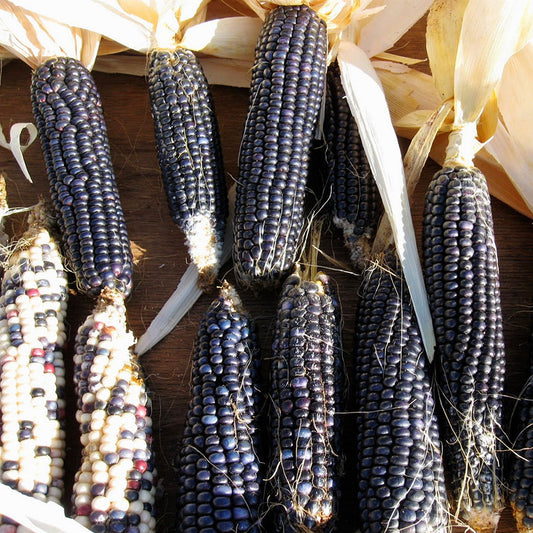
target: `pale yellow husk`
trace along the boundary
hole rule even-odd
[[[433,112],[441,103],[432,77],[416,70],[405,68],[400,71],[388,68],[386,64],[373,61],[383,85],[396,132],[401,136],[410,139],[422,128]],[[533,210],[528,206],[533,198],[533,193],[526,191],[531,174],[522,164],[524,160],[516,159],[516,148],[512,146],[512,142],[507,131],[500,122],[493,137],[475,156],[474,163],[486,176],[491,194],[507,204],[520,213],[533,219]],[[444,133],[449,132],[453,124],[453,114],[448,116],[440,128],[429,153],[432,159],[443,166],[447,137]],[[418,156],[424,158],[429,154],[420,152]],[[524,126],[529,122],[522,113]],[[533,159],[533,152],[529,149],[529,159]],[[505,74],[502,86],[506,81]],[[519,110],[522,108],[517,104]]]
[[[17,6],[6,0],[0,0],[0,45],[12,54],[26,62],[30,67],[35,68],[50,58],[59,56],[75,58],[90,69],[95,61],[101,38],[100,34],[89,31],[71,27],[46,16],[40,15]]]

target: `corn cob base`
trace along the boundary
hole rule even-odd
[[[74,378],[78,400],[77,419],[81,427],[82,463],[76,474],[72,498],[74,519],[95,533],[121,531],[147,533],[155,531],[155,473],[152,440],[151,404],[137,359],[130,349],[134,341],[132,333],[127,330],[123,295],[116,290],[104,289],[93,312],[79,329],[76,338],[75,371]]]
[[[505,360],[499,287],[497,254],[494,238],[490,198],[484,176],[475,168],[444,168],[433,176],[426,197],[423,231],[423,249],[424,271],[437,342],[435,370],[442,418],[445,457],[453,499],[453,510],[456,515],[479,533],[491,532],[496,528],[502,506],[500,458],[498,452],[502,447],[503,433],[501,429],[502,401]]]
[[[176,459],[178,478],[178,515],[177,532],[194,533],[200,531],[235,532],[258,532],[260,523],[261,483],[259,458],[259,433],[257,423],[259,396],[257,387],[259,355],[254,325],[243,310],[240,299],[233,288],[225,283],[218,298],[212,303],[200,323],[193,353],[191,400],[186,419],[184,433]]]
[[[79,290],[96,297],[104,287],[117,288],[127,296],[131,292],[132,276],[132,256],[124,217],[111,161],[109,143],[99,94],[90,72],[78,61],[72,58],[61,57],[50,59],[36,69],[32,77],[32,107],[44,155],[56,217],[62,237],[66,258],[75,274]]]
[[[2,283],[2,293],[0,299],[0,409],[1,413],[0,454],[1,482],[39,500],[59,502],[62,498],[65,448],[64,415],[65,402],[64,397],[65,375],[62,351],[66,341],[65,323],[67,293],[67,280],[58,246],[48,230],[49,222],[41,204],[30,213],[29,228],[10,255]],[[7,533],[24,529],[2,517],[0,531]]]
[[[438,427],[431,387],[428,365],[419,330],[399,263],[395,256],[390,255],[379,259],[368,267],[365,274],[356,329],[354,375],[357,446],[356,455],[357,500],[362,533],[382,532],[443,533],[448,532],[448,511]]]
[[[268,477],[273,490],[269,501],[277,531],[331,531],[334,527],[339,495],[340,455],[340,426],[337,413],[340,408],[344,390],[339,303],[327,276],[320,274],[313,280],[302,279],[299,272],[290,276],[284,283],[279,303],[273,346],[273,359],[271,365],[271,398],[272,404],[271,427],[271,457]]]
[[[148,83],[158,156],[169,207],[173,220],[184,233],[192,261],[198,267],[201,286],[208,287],[213,284],[219,269],[227,214],[227,197],[221,145],[213,102],[207,81],[200,65],[193,52],[182,48],[173,51],[155,50],[150,55]]]

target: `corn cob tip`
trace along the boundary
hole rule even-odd
[[[204,291],[212,289],[217,276],[220,263],[221,249],[221,244],[217,236],[211,217],[204,215],[197,215],[190,223],[185,231],[186,242],[191,259],[198,269],[199,275],[199,286]]]
[[[516,526],[518,533],[533,533],[533,526],[529,526],[524,523],[524,520],[531,522],[531,519],[527,515],[523,509],[522,510],[518,509],[514,502],[511,505]]]
[[[484,508],[480,509],[472,509],[468,511],[465,511],[462,517],[461,523],[463,522],[467,524],[471,530],[477,533],[493,533],[497,528],[500,517],[501,509],[496,510],[491,508]],[[530,531],[532,530],[525,529],[522,531]],[[522,532],[519,528],[519,532],[522,533]]]
[[[351,261],[354,267],[359,270],[363,270],[367,263],[371,253],[373,235],[369,228],[362,234],[357,234],[355,224],[351,223],[345,219],[334,217],[333,221],[336,227],[342,229],[345,244],[349,252]]]

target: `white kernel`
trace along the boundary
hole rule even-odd
[[[84,494],[77,494],[74,498],[74,504],[76,507],[80,507],[87,504],[91,503],[91,498],[90,494],[82,493]]]
[[[92,504],[91,505],[93,510],[98,511],[107,511],[110,507],[110,501],[107,497],[103,496],[97,496],[92,500]]]
[[[109,475],[107,471],[97,471],[92,473],[92,482],[95,483],[108,483],[109,479]]]

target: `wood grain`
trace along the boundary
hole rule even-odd
[[[141,335],[174,289],[187,265],[187,256],[182,235],[171,221],[161,183],[155,151],[152,125],[145,79],[126,76],[94,73],[102,97],[116,175],[135,258],[134,289],[127,303],[129,325],[137,337]],[[159,532],[167,531],[174,520],[176,486],[172,466],[177,441],[181,434],[189,397],[190,355],[198,321],[212,298],[204,294],[177,328],[142,359],[153,396],[155,447],[163,497],[160,503]],[[531,221],[494,199],[493,208],[497,244],[499,248],[505,333],[507,349],[507,413],[527,378],[528,358],[527,352],[533,289],[533,237]],[[223,87],[212,87],[221,131],[228,183],[237,177],[237,156],[249,97],[246,90]],[[3,149],[0,153],[0,170],[6,172],[10,206],[28,206],[34,204],[40,195],[48,196],[48,185],[40,147],[37,141],[26,152],[25,156],[34,184],[25,181],[11,154]],[[12,122],[33,121],[29,102],[30,69],[20,62],[14,61],[3,66],[0,90],[0,122],[6,135]],[[359,276],[331,270],[341,292],[346,358],[350,361]],[[245,304],[258,323],[264,360],[268,362],[276,300],[276,293],[258,297],[242,292]],[[90,310],[93,302],[74,292],[70,301],[68,319],[71,340],[66,356],[67,372],[72,372],[72,340],[76,330]],[[79,461],[78,437],[73,416],[75,406],[70,385],[67,487],[71,485],[73,475]],[[396,47],[397,53],[425,57],[423,23],[419,23]],[[414,226],[420,233],[423,196],[429,179],[437,166],[429,162],[416,191],[413,207]],[[326,229],[322,244],[326,252],[348,265],[348,259],[337,231]],[[348,481],[345,489],[341,531],[353,531],[353,488]],[[516,531],[510,513],[506,510],[497,531],[508,533]],[[12,236],[21,233],[21,216],[8,219],[7,230]],[[232,265],[226,264],[222,276],[233,281]],[[354,415],[344,414],[343,419],[347,427],[353,426]],[[327,269],[332,267],[324,260],[321,266]]]

